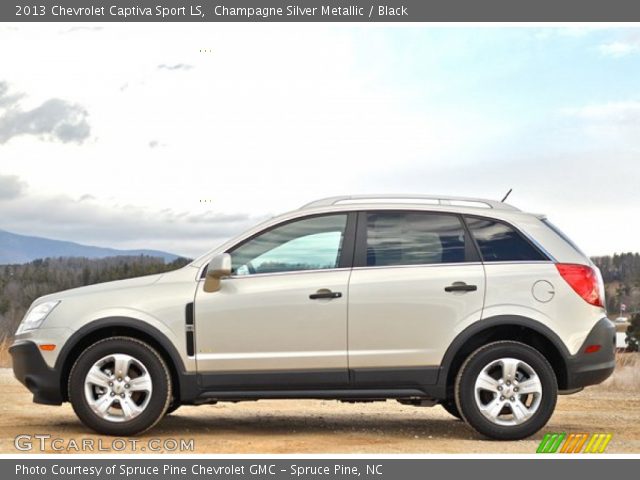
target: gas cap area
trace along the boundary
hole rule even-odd
[[[546,303],[552,300],[555,294],[555,289],[553,285],[548,281],[544,280],[540,280],[535,282],[532,288],[532,293],[534,298],[539,302]]]

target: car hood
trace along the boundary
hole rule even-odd
[[[152,275],[102,283],[70,289],[50,294],[39,298],[36,303],[41,303],[50,300],[58,300],[71,297],[81,296],[87,294],[99,293],[117,290],[148,286],[155,283],[161,279],[165,274],[156,274]]]

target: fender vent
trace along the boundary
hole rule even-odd
[[[185,313],[185,319],[186,341],[186,350],[188,356],[194,356],[195,349],[194,338],[194,306],[193,302],[189,302],[191,303],[186,304]]]

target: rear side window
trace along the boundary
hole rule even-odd
[[[431,264],[465,262],[465,242],[464,229],[459,218],[454,215],[433,214],[420,212],[372,212],[367,214],[367,243],[366,262],[367,266],[391,266]]]
[[[465,217],[468,226],[480,250],[484,262],[517,261],[543,261],[548,260],[545,256],[518,232],[510,226],[501,222],[485,219],[470,217]]]

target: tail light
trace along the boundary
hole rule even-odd
[[[604,307],[604,287],[600,273],[596,268],[590,266],[575,264],[556,264],[557,269],[562,277],[572,288],[580,296],[589,304],[600,307]]]

